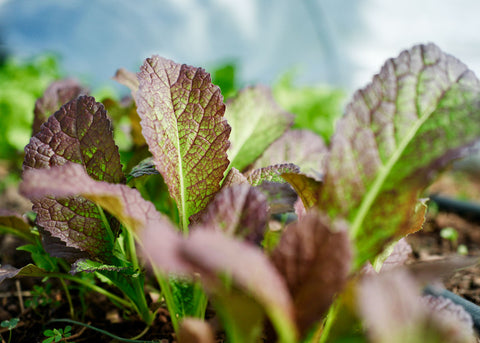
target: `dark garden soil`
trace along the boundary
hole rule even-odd
[[[58,280],[50,280],[43,284],[41,279],[22,279],[20,280],[7,280],[0,285],[0,321],[20,317],[20,322],[12,334],[12,342],[42,342],[45,337],[42,332],[48,328],[64,328],[68,323],[48,323],[53,318],[71,318],[67,301],[62,286]],[[465,245],[469,256],[480,256],[480,222],[464,219],[458,215],[430,210],[423,230],[411,235],[407,239],[413,250],[411,261],[430,261],[457,254],[459,247]],[[132,314],[126,314],[121,311],[102,295],[90,292],[85,295],[80,294],[75,285],[70,284],[73,304],[76,309],[77,320],[107,331],[123,338],[133,338],[145,329],[145,325]],[[468,175],[450,172],[444,176],[430,188],[430,192],[480,203],[480,180]],[[445,286],[450,290],[479,305],[480,305],[480,266],[477,265],[457,272],[444,281]],[[0,263],[21,267],[30,262],[28,253],[15,250],[22,242],[10,236],[0,236]],[[160,308],[154,324],[141,339],[163,342],[170,342],[175,340],[167,311]],[[113,339],[92,330],[73,325],[71,342],[113,342]],[[17,198],[14,191],[0,197],[0,207],[23,209],[28,205]],[[43,303],[34,306],[30,304],[35,293],[34,286],[40,285],[47,289],[47,284],[51,285],[46,295],[42,299]],[[447,227],[455,229],[458,233],[457,241],[450,241],[440,236],[441,230]],[[8,329],[0,328],[2,343],[8,340]],[[149,295],[154,301],[159,296],[153,293]],[[159,302],[152,302],[156,308],[160,307]],[[115,289],[109,289],[112,293],[117,293]]]

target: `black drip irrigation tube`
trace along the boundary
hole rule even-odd
[[[428,198],[437,205],[439,211],[442,212],[453,213],[471,222],[480,223],[480,204],[464,201],[454,199],[436,194],[433,194]],[[480,306],[479,306],[452,292],[432,285],[429,285],[424,288],[423,293],[437,297],[442,297],[450,300],[454,303],[463,307],[465,311],[469,313],[472,318],[475,329],[480,332]]]

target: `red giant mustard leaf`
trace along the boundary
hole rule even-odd
[[[267,201],[265,196],[258,190],[247,184],[239,184],[231,187],[224,188],[218,193],[202,215],[198,224],[204,229],[210,229],[222,231],[230,235],[235,236],[242,237],[253,243],[260,244],[263,238],[267,220]]]
[[[82,94],[87,94],[87,90],[82,87],[77,81],[70,79],[66,79],[64,80],[56,81],[51,84],[44,93],[43,96],[36,101],[34,110],[33,135],[40,131],[41,125],[46,122],[49,116],[57,111],[64,104]]]
[[[31,138],[30,142],[25,148],[24,171],[48,168],[72,162],[82,165],[88,175],[94,179],[114,183],[118,183],[124,180],[118,149],[114,143],[111,123],[101,103],[96,103],[94,97],[82,96],[64,105],[43,124],[39,132]],[[80,196],[66,197],[58,197],[46,196],[33,199],[33,208],[37,215],[36,223],[44,232],[46,250],[57,256],[76,258],[82,256],[93,258],[106,258],[111,255],[113,242],[110,240],[100,212],[96,204]],[[62,186],[57,180],[52,180],[51,187]],[[66,250],[64,255],[61,250],[62,243]]]
[[[223,116],[225,109],[220,89],[211,83],[210,75],[202,69],[176,63],[158,56],[154,56],[145,61],[138,75],[139,87],[134,96],[141,119],[142,131],[153,157],[154,163],[167,184],[171,195],[176,200],[182,225],[185,230],[188,225],[188,219],[191,215],[204,209],[215,193],[219,190],[223,175],[228,165],[227,151],[229,143],[230,128]]]
[[[356,249],[355,268],[359,268],[366,260],[371,259],[380,252],[386,243],[419,229],[418,220],[422,213],[417,210],[417,200],[422,190],[431,182],[435,175],[452,161],[465,155],[468,147],[476,141],[480,134],[480,87],[478,79],[466,66],[453,57],[444,53],[433,44],[415,46],[410,50],[402,52],[399,57],[387,61],[379,73],[367,87],[356,92],[337,128],[332,140],[319,205],[331,216],[345,216],[350,223],[350,233]]]
[[[260,168],[276,164],[293,163],[299,167],[302,172],[315,178],[320,178],[324,171],[325,160],[328,150],[322,138],[316,134],[308,130],[289,130],[283,135],[270,145],[260,158],[255,161],[254,168]]]
[[[275,102],[269,89],[261,86],[245,88],[231,101],[227,103],[227,109],[225,115],[228,121],[232,126],[232,131],[230,137],[231,144],[228,154],[230,161],[229,170],[232,166],[241,171],[256,160],[266,149],[271,144],[283,134],[293,122],[293,116],[279,107]]]
[[[300,220],[287,227],[271,257],[276,267],[285,279],[294,302],[297,325],[301,333],[305,334],[314,323],[319,321],[328,309],[332,302],[335,294],[340,292],[346,283],[350,268],[352,255],[348,235],[344,223],[329,224],[329,219],[313,212],[307,214]],[[337,232],[331,230],[330,226],[336,226]]]

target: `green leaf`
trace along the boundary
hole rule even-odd
[[[0,67],[0,114],[0,160],[7,159],[13,159],[17,153],[24,148],[31,136],[34,104],[37,98],[41,96],[43,92],[51,82],[59,77],[58,64],[55,57],[50,55],[37,56],[32,59],[22,61],[17,58],[9,58]]]
[[[4,209],[0,209],[0,233],[4,232],[13,234],[28,241],[32,242],[34,241],[34,237],[30,230],[30,225],[25,218],[18,214],[14,212]]]
[[[359,268],[364,262],[378,254],[387,243],[418,228],[417,200],[423,190],[441,170],[454,160],[463,156],[468,152],[466,148],[476,142],[480,132],[480,85],[474,74],[463,64],[452,56],[445,54],[434,44],[416,46],[410,50],[402,52],[398,58],[388,60],[380,72],[367,87],[357,92],[346,110],[346,114],[339,122],[332,140],[320,202],[320,207],[326,210],[330,216],[345,216],[351,224],[350,233],[356,248],[355,268]]]
[[[131,267],[125,267],[114,265],[109,265],[99,262],[88,260],[82,259],[76,261],[72,264],[71,273],[73,274],[81,272],[90,272],[109,271],[116,272],[124,276],[131,276],[139,272]]]
[[[73,162],[81,165],[93,179],[115,183],[123,182],[124,178],[118,150],[113,140],[112,127],[102,104],[96,103],[94,97],[82,96],[64,105],[61,109],[53,114],[25,148],[24,170],[41,169],[62,165],[68,162]],[[72,197],[56,198],[47,196],[33,200],[33,208],[37,215],[36,222],[46,239],[45,244],[46,250],[55,256],[73,259],[80,257],[87,257],[108,259],[111,255],[113,244],[112,240],[108,233],[109,229],[105,225],[105,218],[94,203],[82,197]],[[52,186],[58,183],[53,181]]]
[[[19,318],[13,318],[9,320],[5,320],[0,323],[0,326],[4,328],[8,328],[8,330],[12,330],[16,327],[20,320]]]
[[[344,103],[345,93],[343,90],[330,88],[323,85],[311,85],[299,87],[294,84],[295,71],[288,72],[274,85],[273,90],[274,96],[280,106],[295,115],[294,128],[311,130],[320,136],[328,143],[335,130],[335,124],[337,119],[341,117]]]
[[[135,95],[138,111],[141,118],[142,131],[153,157],[155,164],[168,186],[171,196],[176,200],[183,230],[187,230],[189,216],[203,210],[218,190],[225,171],[228,165],[227,153],[230,128],[223,116],[225,108],[219,88],[211,83],[210,75],[202,69],[176,63],[158,56],[154,56],[145,61],[138,76],[139,88]]]
[[[225,116],[232,127],[232,131],[230,137],[231,145],[228,152],[230,163],[228,170],[233,167],[241,171],[256,160],[266,149],[271,144],[283,134],[292,123],[294,117],[282,109],[275,103],[269,89],[261,86],[245,88],[231,101],[227,103],[227,108]]]

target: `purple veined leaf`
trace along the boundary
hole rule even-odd
[[[219,88],[211,83],[210,75],[202,69],[176,63],[158,56],[154,56],[145,61],[138,75],[139,87],[134,96],[140,117],[144,135],[156,166],[168,186],[170,194],[177,204],[183,229],[187,230],[189,216],[203,210],[218,190],[228,164],[227,151],[229,144],[230,127],[223,116],[225,111],[225,105]]]
[[[267,199],[260,191],[247,184],[240,184],[229,187],[224,187],[209,204],[205,211],[197,220],[196,229],[205,230],[216,230],[224,232],[228,235],[240,237],[259,246],[263,238],[266,227],[267,219]]]
[[[228,154],[230,161],[229,170],[232,166],[241,171],[251,164],[264,152],[266,148],[281,136],[293,123],[293,115],[285,111],[276,104],[271,93],[270,89],[263,86],[257,86],[244,89],[233,99],[227,103],[227,108],[225,116],[232,127],[232,131],[230,137],[231,144]]]
[[[285,279],[294,302],[297,326],[303,336],[313,324],[321,320],[332,303],[335,294],[340,293],[346,284],[350,270],[352,255],[350,243],[345,224],[341,222],[333,223],[326,217],[314,212],[309,212],[301,220],[288,226],[282,236],[278,245],[272,253],[271,258],[277,269]]]
[[[258,169],[264,167],[277,164],[293,163],[299,167],[301,172],[313,178],[318,179],[322,176],[325,168],[325,160],[328,153],[328,149],[323,140],[320,136],[308,130],[294,130],[292,129],[287,131],[277,140],[270,145],[265,151],[260,158],[255,161],[253,167]]]
[[[400,238],[418,226],[417,201],[422,191],[442,169],[452,161],[465,155],[472,144],[477,141],[480,131],[480,84],[474,74],[463,64],[453,57],[444,53],[433,44],[416,46],[401,53],[399,57],[387,61],[379,73],[367,87],[356,92],[346,111],[345,115],[339,122],[331,143],[319,206],[332,217],[345,216],[351,224],[350,233],[356,247],[355,270],[379,253],[387,243]]]
[[[25,157],[23,165],[24,172],[34,169],[43,169],[62,165],[68,162],[73,162],[83,166],[88,174],[92,179],[116,183],[124,182],[124,178],[118,150],[113,139],[113,133],[111,123],[102,104],[95,102],[94,97],[82,96],[63,106],[49,118],[47,122],[42,125],[40,131],[33,137],[25,148]],[[37,215],[36,222],[44,238],[45,250],[55,256],[61,256],[71,260],[79,257],[107,259],[112,255],[113,242],[109,236],[101,213],[96,205],[83,197],[75,196],[60,198],[47,196],[33,199],[33,208]],[[62,186],[55,179],[51,185]],[[63,243],[65,251],[61,252]]]
[[[253,186],[257,186],[266,181],[282,183],[286,181],[281,177],[282,174],[289,173],[299,173],[300,171],[299,167],[292,163],[286,163],[284,164],[272,165],[258,169],[252,170],[244,174],[248,182]]]
[[[114,183],[124,182],[124,177],[117,147],[113,139],[113,132],[111,123],[102,104],[95,102],[94,97],[82,96],[63,106],[49,118],[38,133],[32,137],[29,143],[25,148],[25,157],[23,165],[24,170],[46,168],[64,164],[69,161],[83,165],[90,176],[94,179]]]
[[[78,82],[72,79],[63,79],[65,80],[56,81],[49,85],[41,98],[36,101],[34,111],[34,119],[32,136],[39,132],[42,124],[47,121],[49,116],[59,110],[62,105],[74,99],[83,94],[87,94],[89,92],[81,86]]]

